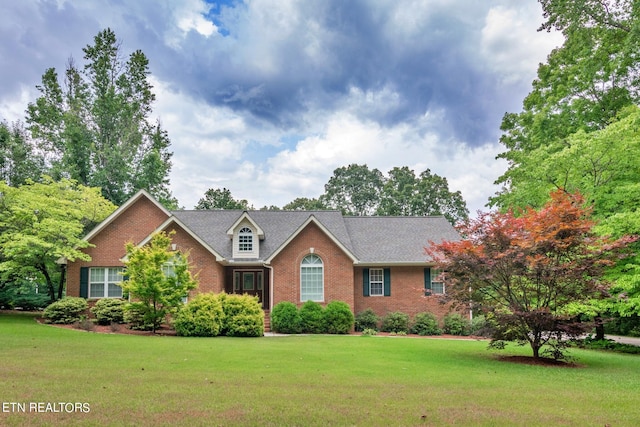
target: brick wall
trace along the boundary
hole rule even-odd
[[[69,262],[67,268],[67,283],[66,296],[80,296],[80,268],[93,266],[98,267],[114,267],[123,265],[119,260],[126,254],[125,243],[130,241],[138,244],[163,222],[167,219],[166,214],[160,210],[157,206],[145,197],[141,197],[124,211],[90,241],[95,247],[83,249],[91,257],[91,261],[83,261]]]
[[[391,296],[363,296],[363,268],[358,266],[355,270],[354,287],[355,315],[370,307],[378,316],[382,317],[390,312],[400,311],[409,315],[412,319],[415,314],[426,311],[431,312],[442,321],[445,315],[451,311],[450,304],[444,304],[438,295],[424,297],[424,266],[417,267],[404,266],[390,268]]]
[[[176,226],[170,226],[166,232],[175,231],[171,241],[176,245],[176,249],[184,252],[188,252],[190,265],[191,274],[197,277],[200,286],[191,293],[199,293],[210,292],[219,293],[224,291],[225,270],[223,266],[217,262],[215,256],[201,245],[190,235],[180,227]]]
[[[299,306],[304,302],[300,302],[300,268],[302,260],[305,256],[313,252],[322,259],[324,268],[324,298],[323,305],[332,301],[337,300],[347,303],[354,310],[353,278],[353,262],[316,224],[310,223],[305,229],[300,232],[278,256],[273,259],[272,263],[274,274],[272,286],[273,290],[273,306],[282,301],[291,301]]]

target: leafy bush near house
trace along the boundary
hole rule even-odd
[[[409,316],[405,313],[404,313],[398,311],[389,313],[382,318],[382,324],[381,328],[383,332],[391,332],[396,333],[403,332],[407,333],[409,330]]]
[[[263,336],[264,332],[264,313],[257,297],[248,295],[228,294],[222,293],[218,295],[223,307],[224,319],[222,333],[227,336],[248,337],[254,337]]]
[[[291,302],[283,301],[274,306],[271,312],[271,327],[274,332],[289,334],[301,333],[300,316],[297,306]]]
[[[300,308],[299,313],[300,317],[301,331],[304,333],[312,333],[310,334],[324,333],[326,329],[322,306],[318,303],[313,301],[306,301]]]
[[[444,333],[452,335],[469,335],[471,327],[470,322],[464,318],[458,313],[450,313],[445,316],[444,321]]]
[[[411,333],[412,333],[424,336],[431,335],[438,335],[442,334],[442,330],[439,328],[437,318],[432,313],[426,312],[418,313],[414,318],[413,324],[411,328]]]
[[[128,324],[130,329],[148,331],[154,329],[153,319],[149,316],[147,307],[144,303],[138,302],[124,304],[124,322]]]
[[[0,284],[0,308],[12,309],[17,308],[27,311],[40,310],[45,308],[51,301],[48,295],[37,293],[35,289],[35,285],[31,282],[24,280],[23,281],[9,282]]]
[[[355,319],[348,304],[341,301],[331,301],[326,307],[323,313],[325,329],[329,334],[348,334],[353,328]]]
[[[371,308],[367,308],[367,309],[359,313],[355,317],[355,330],[359,332],[365,331],[367,329],[378,330],[378,326],[380,319]]]
[[[80,321],[82,317],[85,313],[88,306],[87,302],[84,298],[74,297],[66,297],[48,305],[43,312],[43,317],[47,323],[62,324],[72,324]]]
[[[90,311],[94,314],[96,321],[99,325],[109,325],[113,323],[124,323],[124,307],[126,303],[124,300],[115,298],[104,298],[97,301]]]
[[[221,301],[216,294],[208,293],[204,293],[197,295],[186,304],[177,314],[174,318],[173,325],[178,336],[183,336],[214,337],[220,334],[224,324],[224,313]]]

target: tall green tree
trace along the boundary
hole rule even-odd
[[[192,276],[189,270],[188,255],[177,250],[171,249],[171,234],[160,232],[153,236],[147,245],[139,247],[130,242],[126,246],[126,262],[127,278],[119,285],[136,301],[129,305],[143,315],[144,323],[151,325],[151,329],[155,332],[166,319],[167,315],[176,313],[183,304],[183,299],[187,296],[189,291],[197,287],[197,281]]]
[[[375,214],[376,209],[382,192],[384,180],[383,174],[377,169],[370,170],[366,165],[352,164],[346,167],[342,167],[335,169],[333,175],[325,186],[325,192],[320,198],[320,202],[329,208],[341,210],[344,215],[362,216]]]
[[[523,207],[530,203],[527,194],[529,185],[539,178],[536,174],[537,165],[564,148],[570,135],[580,132],[587,133],[605,128],[626,106],[640,103],[640,6],[636,0],[541,0],[545,21],[539,30],[560,30],[565,38],[563,45],[552,51],[545,63],[540,65],[532,90],[523,102],[523,111],[519,113],[508,113],[503,117],[501,142],[507,150],[499,156],[509,162],[508,171],[496,181],[503,186],[502,191],[489,201],[492,205],[504,208],[516,206]],[[539,206],[547,200],[538,198],[532,201]]]
[[[82,239],[86,231],[105,218],[116,209],[114,205],[102,197],[99,189],[86,187],[68,179],[55,181],[45,176],[41,182],[36,183],[31,181],[18,187],[11,187],[0,180],[0,280],[6,283],[28,279],[36,281],[45,285],[52,301],[63,296],[65,279],[64,270],[56,263],[61,257],[70,260],[89,260],[88,256],[81,250],[91,245]]]
[[[385,180],[380,201],[376,214],[383,215],[417,216],[438,215],[444,215],[450,223],[455,224],[468,219],[469,212],[460,191],[450,192],[447,179],[434,174],[428,169],[416,176],[414,171],[405,166],[401,168],[396,167],[391,170]]]
[[[308,198],[303,197],[295,199],[291,202],[283,206],[283,210],[303,211],[324,210],[328,209],[319,199],[315,198]]]
[[[225,188],[221,189],[215,189],[211,188],[206,191],[203,198],[200,199],[195,207],[196,210],[215,210],[213,209],[246,210],[253,209],[245,199],[239,200],[234,199],[229,189]]]
[[[141,50],[135,50],[124,62],[119,42],[110,28],[96,34],[93,44],[83,48],[85,64],[80,70],[72,59],[68,62],[63,86],[54,68],[47,69],[38,88],[41,96],[28,106],[26,119],[33,136],[46,156],[46,163],[53,178],[72,178],[85,185],[100,187],[105,197],[119,206],[139,189],[144,188],[166,205],[175,206],[176,202],[168,189],[168,176],[171,166],[170,140],[159,123],[152,123],[150,117],[155,96],[148,78],[150,73],[148,59]]]
[[[32,142],[23,126],[20,122],[15,122],[10,125],[5,122],[0,122],[0,181],[4,181],[8,185],[16,187],[25,183],[30,179],[37,180],[40,176],[44,168],[43,159],[37,154]]]

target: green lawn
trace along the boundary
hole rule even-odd
[[[221,425],[328,426],[343,425],[376,426],[446,425],[599,426],[640,426],[640,360],[638,356],[576,350],[572,353],[583,367],[567,368],[520,365],[497,360],[495,352],[486,351],[486,342],[395,337],[303,336],[251,338],[188,338],[98,334],[37,324],[31,316],[0,314],[0,425]],[[51,403],[86,403],[91,412],[29,412],[31,403]],[[513,347],[509,354],[527,354],[529,349]],[[12,402],[25,404],[26,412],[11,406]]]

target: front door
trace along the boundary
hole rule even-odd
[[[233,287],[234,293],[243,294],[245,293],[253,296],[257,296],[261,304],[264,304],[265,300],[264,295],[265,288],[264,283],[264,270],[246,270],[234,270],[233,275]]]

